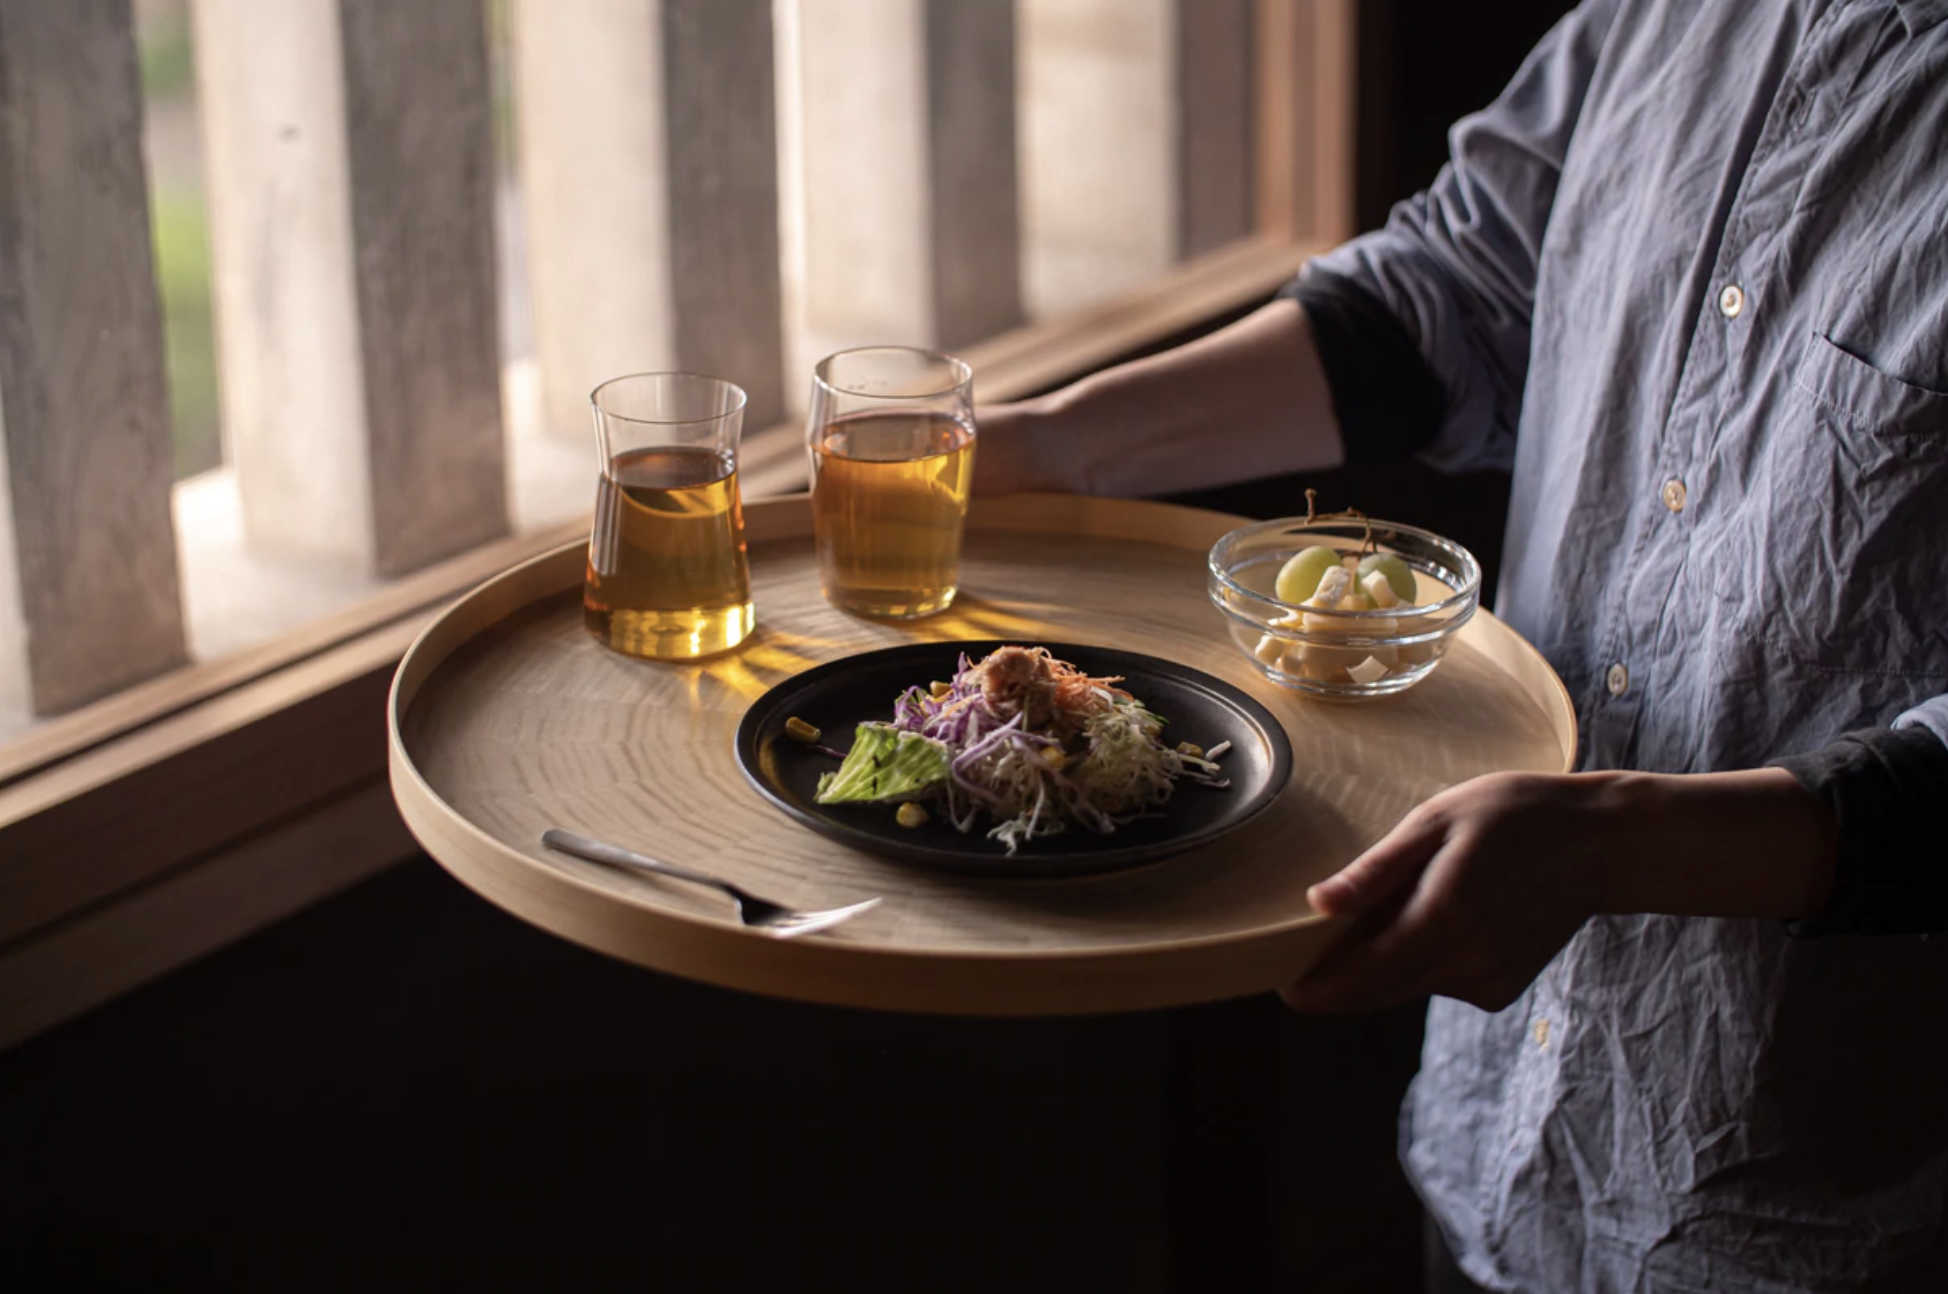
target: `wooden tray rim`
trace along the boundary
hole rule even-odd
[[[636,901],[524,853],[466,819],[426,782],[406,749],[401,720],[440,665],[464,644],[529,604],[567,593],[581,579],[586,540],[575,540],[510,568],[458,599],[420,633],[400,660],[387,701],[388,767],[394,798],[409,829],[440,865],[489,901],[564,938],[640,965],[738,990],[833,1005],[949,1014],[1038,1015],[1160,1008],[1246,995],[1272,988],[1322,948],[1315,927],[1329,920],[1314,913],[1282,917],[1242,931],[1072,948],[1000,949],[849,944],[838,938],[777,940],[719,920]],[[968,525],[975,531],[1079,533],[1199,550],[1249,519],[1168,504],[1064,495],[1019,495],[974,502]],[[1483,608],[1460,632],[1481,644],[1550,718],[1564,752],[1563,772],[1573,767],[1577,722],[1567,690],[1535,649]],[[801,493],[746,504],[747,542],[754,548],[810,535],[809,496]]]

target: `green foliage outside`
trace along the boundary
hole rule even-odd
[[[179,8],[157,12],[153,20],[141,24],[139,57],[143,91],[149,99],[188,98],[193,92],[194,68],[189,24],[185,13]]]
[[[178,478],[216,467],[221,461],[211,270],[206,207],[196,169],[165,158],[153,158],[151,172],[151,225],[155,268],[164,319],[166,369],[171,401],[174,473]],[[186,8],[162,5],[147,13],[139,28],[139,54],[144,95],[149,113],[183,113],[194,109],[193,55]]]
[[[218,382],[207,208],[195,159],[184,157],[180,132],[174,146],[151,158],[151,216],[154,259],[164,319],[166,364],[172,414],[174,472],[180,478],[218,466],[222,462]],[[179,0],[156,0],[138,7],[138,53],[147,112],[177,117],[195,110],[194,52],[187,5]],[[511,168],[514,143],[509,75],[505,57],[508,17],[505,0],[489,0],[486,13],[491,59],[494,133],[501,166]]]
[[[152,194],[151,211],[156,270],[164,312],[166,368],[170,390],[175,475],[179,478],[217,466],[221,460],[211,275],[206,213],[202,195],[191,188],[158,189]]]

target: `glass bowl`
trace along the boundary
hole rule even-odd
[[[1402,692],[1427,676],[1438,664],[1454,634],[1472,617],[1479,603],[1481,572],[1476,558],[1462,546],[1426,530],[1375,518],[1282,518],[1242,527],[1226,534],[1211,549],[1208,561],[1208,593],[1239,649],[1273,682],[1318,696],[1348,701]],[[1351,556],[1373,551],[1397,554],[1413,573],[1418,590],[1413,604],[1359,611],[1306,607],[1280,601],[1273,593],[1277,572],[1296,552],[1318,544]]]

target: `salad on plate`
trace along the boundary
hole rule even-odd
[[[1229,785],[1216,762],[1230,743],[1220,743],[1207,753],[1188,743],[1170,746],[1161,737],[1165,721],[1120,687],[1121,676],[1092,677],[1042,647],[1000,646],[977,663],[962,653],[953,679],[910,687],[895,699],[891,720],[861,722],[839,768],[821,776],[814,799],[820,804],[879,803],[900,805],[901,825],[916,825],[927,816],[915,806],[931,805],[963,832],[972,831],[984,818],[991,823],[986,834],[1014,853],[1024,841],[1078,827],[1102,834],[1162,808],[1181,780],[1221,789]]]

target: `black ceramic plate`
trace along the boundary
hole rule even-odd
[[[1233,747],[1220,761],[1231,785],[1221,790],[1183,781],[1158,815],[1125,824],[1105,836],[1079,828],[1024,843],[1013,856],[983,833],[992,823],[984,817],[969,833],[960,833],[939,812],[919,828],[900,827],[890,805],[819,805],[813,799],[820,775],[837,767],[837,760],[783,734],[787,719],[797,716],[821,729],[823,744],[847,750],[858,722],[891,719],[895,698],[909,686],[953,677],[962,651],[975,661],[1003,644],[1002,640],[915,644],[861,654],[807,670],[770,689],[750,707],[736,734],[736,756],[746,776],[768,800],[814,831],[861,849],[933,867],[987,875],[1062,876],[1114,870],[1152,861],[1207,843],[1239,827],[1263,810],[1285,786],[1293,766],[1289,741],[1271,712],[1237,688],[1190,667],[1154,657],[1099,647],[1057,643],[1040,644],[1093,676],[1122,675],[1125,689],[1166,721],[1166,738],[1210,748],[1227,739]]]

